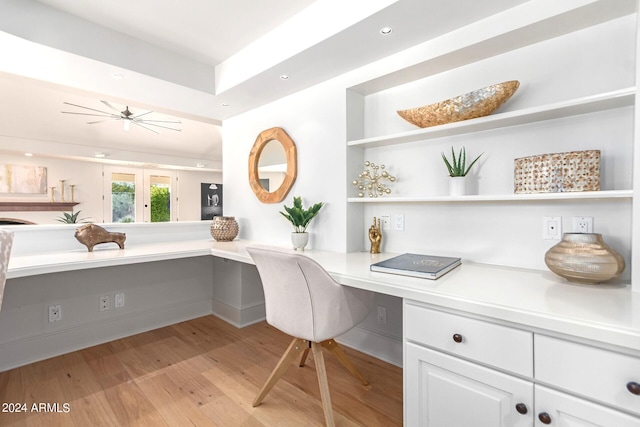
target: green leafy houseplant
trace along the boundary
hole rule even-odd
[[[57,218],[57,221],[60,222],[70,224],[78,223],[83,222],[87,218],[78,219],[78,215],[79,215],[81,211],[77,211],[79,212],[73,213],[63,212],[63,215]]]
[[[301,197],[293,197],[293,206],[291,207],[284,206],[285,212],[280,212],[292,225],[296,233],[301,233],[305,232],[307,227],[313,218],[317,215],[323,205],[322,201],[313,205],[305,210],[302,205],[302,201]]]
[[[452,159],[450,162],[445,155],[443,151],[441,154],[450,176],[453,177],[459,177],[466,176],[472,167],[484,153],[482,153],[476,158],[466,167],[466,151],[464,145],[460,151],[457,157],[455,152],[452,146],[451,150],[452,154]]]

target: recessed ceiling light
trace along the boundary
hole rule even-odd
[[[197,163],[196,166],[198,168],[203,168],[207,165],[202,163]]]
[[[28,157],[30,157],[34,155],[31,153],[25,153],[24,155]]]
[[[113,72],[111,75],[113,79],[120,80],[124,78],[124,75],[121,73],[117,72]]]
[[[226,103],[219,104],[222,105],[220,106],[227,108],[225,107],[230,107],[230,104]]]
[[[284,74],[280,76],[280,79],[283,80],[288,80],[289,78],[289,76],[285,74]]]
[[[94,155],[94,157],[98,158],[102,158],[106,157],[106,154],[101,152],[96,152]]]
[[[383,35],[389,35],[394,30],[390,27],[384,27],[380,29],[380,33]]]

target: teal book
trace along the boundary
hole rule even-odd
[[[443,257],[409,253],[407,253],[379,262],[370,265],[370,271],[410,276],[414,277],[432,279],[436,279],[447,273],[461,264],[461,259],[454,257]]]

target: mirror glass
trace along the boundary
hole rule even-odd
[[[265,146],[260,156],[258,163],[258,174],[261,186],[268,192],[272,193],[276,191],[282,184],[286,175],[287,167],[287,162],[285,150],[281,142],[277,140],[270,140]]]
[[[297,175],[297,159],[295,143],[283,129],[277,127],[262,131],[258,136],[251,150],[249,157],[249,183],[256,197],[263,203],[277,203],[282,201],[292,187]]]

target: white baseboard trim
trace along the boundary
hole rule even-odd
[[[399,367],[403,366],[403,350],[402,341],[358,327],[356,327],[346,333],[336,338],[339,343]]]
[[[123,316],[109,318],[102,321],[87,323],[56,331],[50,331],[8,342],[0,343],[0,372],[74,351],[177,323],[211,314],[211,300],[198,300],[178,305],[171,305],[163,306],[161,310],[157,309],[131,313]]]
[[[242,328],[259,322],[265,320],[265,307],[264,303],[257,304],[240,308],[229,305],[214,299],[212,304],[213,310],[213,314],[238,328]]]

